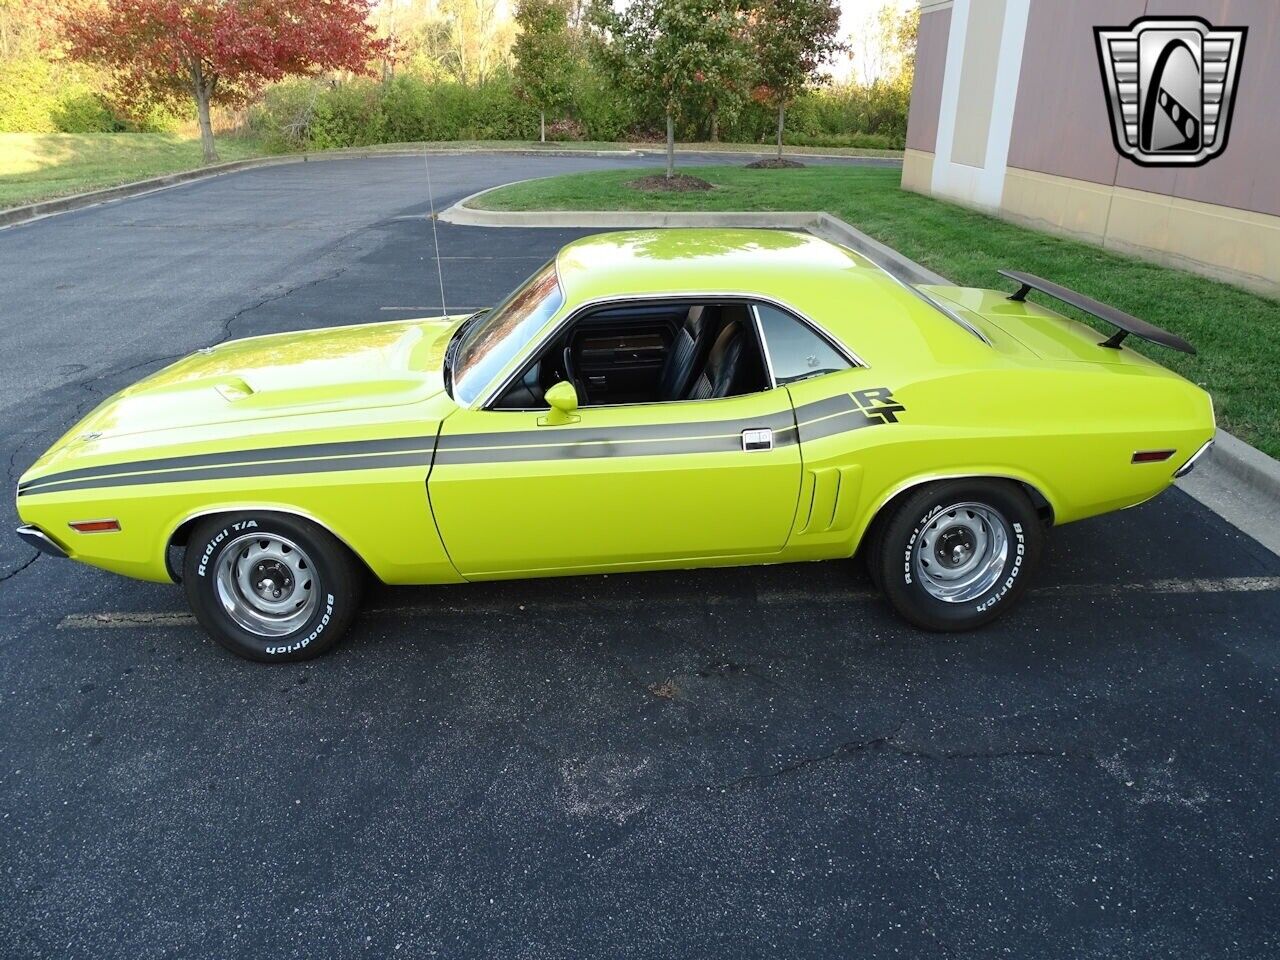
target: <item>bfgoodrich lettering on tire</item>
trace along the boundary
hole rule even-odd
[[[1014,602],[1026,586],[1041,549],[1044,534],[1041,521],[1027,495],[1013,482],[994,480],[954,480],[930,484],[908,496],[884,522],[873,563],[877,564],[881,588],[898,613],[913,624],[936,632],[971,629],[997,617]]]
[[[294,662],[312,658],[332,649],[352,621],[358,605],[363,572],[346,547],[323,528],[304,519],[281,514],[247,512],[206,518],[192,532],[184,558],[184,585],[193,614],[217,642],[241,657],[264,662]]]

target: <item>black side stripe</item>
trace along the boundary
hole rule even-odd
[[[857,408],[842,414],[800,424],[800,441],[806,442],[867,427],[883,425],[885,421],[881,418],[870,416]]]
[[[801,424],[838,414],[857,409],[850,394],[841,394],[832,397],[802,405],[795,409],[795,418]]]
[[[422,451],[358,457],[320,458],[305,460],[238,464],[180,469],[157,473],[146,473],[92,478],[70,482],[54,490],[36,489],[25,491],[25,495],[74,490],[180,482],[290,475],[325,472],[341,472],[416,466],[429,467],[432,461],[432,451]]]
[[[578,460],[642,456],[661,456],[702,453],[742,453],[741,432],[715,437],[676,438],[545,445],[539,446],[442,449],[437,453],[436,466],[504,462],[529,462],[563,460]],[[775,447],[794,445],[796,428],[792,426],[774,432]]]
[[[773,430],[776,448],[880,423],[859,410],[846,394],[802,406],[800,425],[789,411],[740,421],[713,421],[671,425],[640,425],[611,428],[561,428],[441,437],[434,459],[439,465],[596,459],[619,457],[741,452],[741,431],[766,426]],[[125,486],[410,467],[432,465],[435,436],[293,446],[165,458],[73,470],[35,479],[19,488],[20,495]]]
[[[19,487],[19,493],[33,492],[37,489],[86,478],[111,477],[147,471],[157,471],[231,464],[243,464],[283,460],[336,457],[352,455],[432,450],[435,436],[426,436],[288,446],[154,459],[76,469],[36,478]]]
[[[794,428],[795,420],[790,410],[756,418],[731,421],[709,421],[664,425],[658,424],[621,426],[600,428],[566,426],[542,428],[538,430],[449,435],[440,436],[439,450],[499,447],[562,445],[573,443],[661,440],[725,436],[739,437],[744,429],[771,428],[775,433]]]

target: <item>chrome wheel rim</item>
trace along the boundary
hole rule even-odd
[[[220,555],[215,579],[219,602],[226,614],[242,628],[258,636],[279,637],[293,633],[308,621],[318,604],[321,589],[318,575],[308,555],[291,540],[275,534],[256,533],[242,535],[232,540]]]
[[[912,549],[912,568],[918,582],[931,597],[949,603],[967,602],[983,595],[998,583],[1007,560],[1010,540],[1007,524],[1002,515],[988,506],[972,502],[952,504],[935,514],[918,537]]]

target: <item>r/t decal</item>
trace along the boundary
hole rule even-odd
[[[891,390],[885,386],[857,391],[851,394],[860,411],[867,420],[867,425],[899,422],[896,415],[905,411],[906,407],[895,401]]]

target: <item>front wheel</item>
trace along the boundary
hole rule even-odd
[[[870,559],[877,565],[881,588],[897,612],[916,626],[935,631],[958,631],[976,627],[997,618],[1024,590],[1041,550],[1044,535],[1041,521],[1027,496],[1012,482],[988,480],[957,480],[933,483],[908,496],[886,520],[878,538],[877,556]]]
[[[348,549],[326,530],[302,518],[272,513],[243,513],[207,518],[192,531],[184,557],[184,584],[189,604],[198,621],[220,645],[244,658],[264,662],[295,662],[319,656],[334,647],[351,622],[358,607],[362,572]]]

